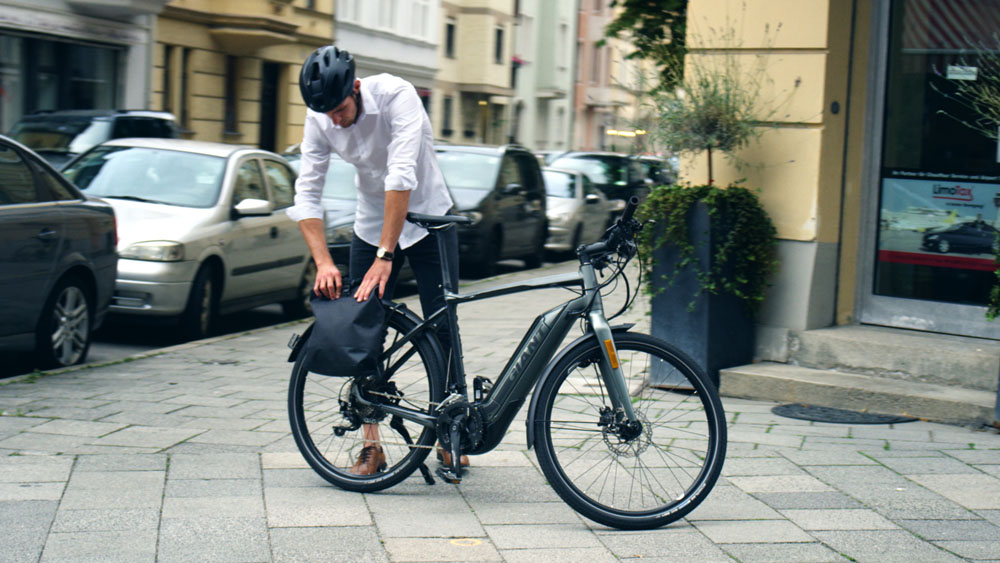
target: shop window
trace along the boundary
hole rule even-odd
[[[445,27],[445,56],[449,58],[455,58],[455,43],[456,23],[453,18],[449,18]]]
[[[503,53],[504,29],[498,26],[495,30],[494,60],[495,64],[503,64]]]

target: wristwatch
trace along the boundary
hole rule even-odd
[[[383,247],[379,247],[376,253],[376,258],[392,262],[394,258],[394,253],[387,250]]]

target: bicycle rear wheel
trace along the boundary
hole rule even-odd
[[[723,409],[716,390],[696,364],[669,344],[645,334],[616,333],[613,338],[635,412],[641,422],[641,429],[628,429],[623,423],[623,414],[614,412],[599,370],[600,352],[596,339],[582,342],[564,356],[540,385],[538,411],[532,425],[539,464],[558,495],[581,514],[599,523],[620,529],[646,529],[659,527],[683,517],[705,499],[719,477],[725,456],[726,430]]]
[[[413,340],[385,360],[383,365],[390,384],[377,389],[364,389],[363,394],[376,405],[367,408],[354,399],[357,384],[353,378],[334,377],[312,373],[304,365],[301,353],[294,365],[289,386],[289,414],[292,433],[300,451],[312,468],[327,481],[344,489],[359,492],[377,491],[393,486],[412,474],[423,462],[436,441],[435,430],[386,413],[376,406],[379,401],[427,412],[431,410],[431,403],[438,403],[443,397],[442,365],[438,346],[425,334]],[[386,468],[372,475],[362,476],[349,473],[366,443],[363,422],[378,426],[379,443],[386,458]],[[385,344],[386,351],[416,324],[398,312],[388,312],[388,331]]]

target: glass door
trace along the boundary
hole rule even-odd
[[[1000,0],[892,0],[887,8],[888,46],[882,66],[884,79],[882,106],[881,159],[873,174],[877,190],[874,260],[866,281],[871,293],[864,300],[862,322],[1000,339],[1000,322],[988,322],[984,316],[989,293],[997,281],[995,257],[1000,246],[1000,145],[997,140],[998,124],[988,121],[982,106],[978,106],[967,93],[990,80],[1000,81]]]

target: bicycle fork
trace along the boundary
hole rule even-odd
[[[618,357],[611,328],[605,317],[601,297],[597,294],[588,313],[588,320],[592,330],[599,343],[600,355],[599,367],[601,376],[608,392],[611,403],[615,410],[623,413],[626,421],[632,424],[639,422],[632,405],[630,394]]]

